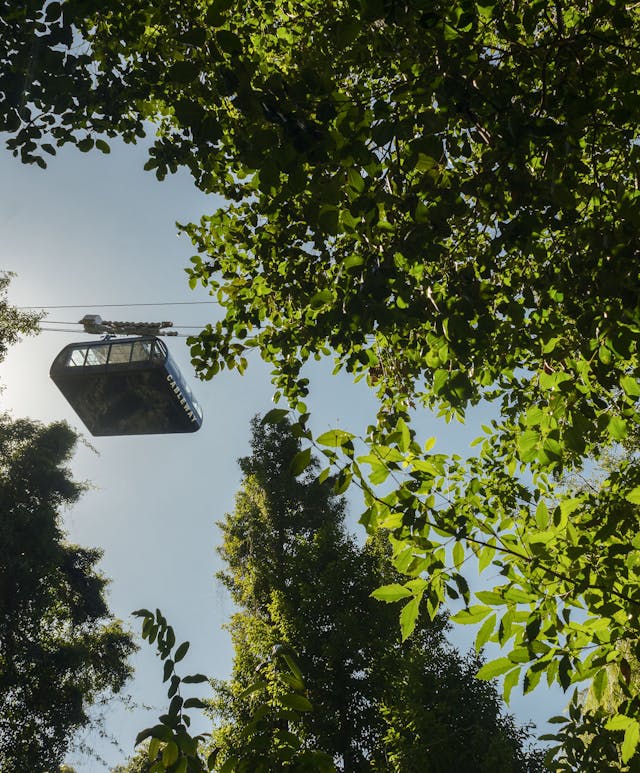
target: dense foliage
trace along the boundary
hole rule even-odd
[[[429,772],[532,771],[540,769],[537,758],[522,751],[526,733],[517,730],[510,718],[503,716],[494,686],[474,679],[480,663],[476,658],[463,659],[447,645],[442,618],[418,626],[412,639],[401,644],[394,611],[370,598],[373,589],[396,578],[380,539],[373,539],[360,549],[344,529],[344,501],[334,495],[331,481],[319,482],[312,467],[298,477],[293,473],[302,447],[287,424],[265,425],[253,420],[250,456],[239,461],[244,475],[234,511],[222,521],[223,541],[219,551],[227,566],[220,575],[239,608],[229,624],[235,651],[232,680],[217,683],[213,715],[219,725],[213,740],[223,758],[226,747],[237,748],[254,709],[245,692],[273,648],[288,646],[296,654],[314,711],[306,714],[298,735],[303,745],[324,750],[343,771],[420,771]]]
[[[15,344],[23,336],[37,332],[39,315],[21,311],[9,303],[7,296],[7,291],[12,277],[11,273],[0,271],[0,362],[4,359],[9,347]]]
[[[308,383],[300,368],[312,356],[334,355],[338,367],[366,379],[381,401],[374,427],[327,433],[315,442],[326,451],[341,488],[358,484],[366,494],[365,526],[392,530],[396,568],[411,578],[380,593],[386,600],[405,600],[400,624],[408,636],[421,610],[434,617],[447,595],[463,597],[467,608],[453,618],[459,623],[482,623],[477,642],[497,641],[505,655],[482,669],[481,676],[505,675],[505,688],[531,690],[541,681],[589,685],[596,704],[606,694],[619,696],[613,717],[588,736],[566,737],[558,770],[600,771],[627,766],[640,738],[640,702],[623,652],[639,648],[640,574],[638,520],[640,469],[634,456],[590,490],[559,490],[556,480],[638,427],[640,306],[637,235],[639,219],[640,7],[618,0],[453,0],[374,0],[294,3],[289,0],[133,1],[108,4],[82,19],[77,2],[49,4],[32,45],[46,47],[47,30],[76,22],[89,59],[24,54],[39,3],[24,12],[2,6],[11,42],[2,63],[16,85],[4,104],[15,149],[34,158],[49,129],[59,143],[73,138],[84,151],[93,145],[93,127],[132,139],[146,118],[156,122],[159,132],[147,166],[159,176],[185,165],[203,190],[221,194],[231,203],[187,230],[197,247],[190,281],[207,285],[224,307],[225,317],[193,340],[192,356],[203,377],[212,377],[221,367],[245,368],[252,349],[273,364],[276,387],[304,417]],[[478,403],[491,403],[494,415],[469,458],[434,453],[411,429],[412,407],[431,407],[454,421]],[[470,596],[463,572],[493,565],[499,572],[495,587]],[[68,107],[70,88],[89,68],[92,87]],[[74,75],[51,87],[62,60]],[[588,737],[608,761],[591,761]],[[391,493],[380,494],[377,485],[394,481]],[[355,434],[367,445],[358,459]]]
[[[126,660],[134,648],[131,638],[109,612],[104,595],[106,581],[95,569],[101,552],[66,543],[60,524],[60,510],[76,501],[83,488],[72,479],[66,466],[78,438],[66,424],[41,425],[27,420],[13,421],[5,415],[0,418],[0,580],[0,770],[43,772],[57,770],[70,746],[74,732],[89,723],[89,708],[100,697],[120,690],[131,671]]]

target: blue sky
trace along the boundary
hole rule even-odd
[[[204,427],[194,435],[111,438],[87,438],[90,445],[80,444],[73,466],[75,477],[92,485],[80,503],[63,515],[70,541],[104,549],[101,571],[110,578],[109,601],[114,614],[138,630],[130,611],[140,607],[161,608],[181,640],[192,642],[184,668],[224,679],[231,667],[232,651],[223,624],[232,612],[232,603],[213,575],[220,566],[214,550],[220,539],[215,524],[231,508],[240,480],[236,459],[248,453],[249,418],[272,407],[268,368],[256,357],[245,376],[224,372],[209,382],[198,382],[193,375],[184,339],[168,339],[169,346],[191,384],[205,414]],[[6,152],[0,155],[0,230],[0,268],[17,272],[10,288],[10,301],[17,306],[81,305],[76,309],[50,310],[43,326],[76,321],[89,312],[106,318],[139,321],[172,320],[176,325],[200,326],[216,318],[216,305],[104,308],[100,304],[210,301],[203,288],[190,292],[184,270],[193,251],[187,239],[178,236],[175,221],[188,222],[217,207],[220,201],[197,192],[187,175],[175,175],[160,183],[143,169],[145,149],[115,144],[110,156],[66,150],[50,161],[49,170],[23,166]],[[65,419],[82,431],[83,427],[47,374],[53,358],[64,345],[87,336],[46,331],[14,348],[0,368],[0,408],[43,421]],[[152,707],[128,709],[116,702],[108,711],[106,731],[117,738],[124,753],[90,733],[83,739],[113,766],[132,752],[134,735],[164,711],[165,697],[159,661],[145,643],[135,659],[136,676],[127,689],[134,702]],[[330,377],[331,365],[323,363],[310,366],[312,427],[317,433],[336,425],[362,432],[375,413],[374,402],[363,383],[355,385],[346,377]],[[446,426],[424,413],[417,423],[421,441],[434,434],[438,439],[437,449],[465,454],[483,416],[479,413],[468,427]],[[563,709],[565,697],[542,687],[532,696],[513,696],[511,708],[521,722],[541,721]],[[70,759],[80,773],[105,770],[91,757],[77,755]],[[454,637],[468,647],[471,633],[463,630]],[[352,501],[353,529],[360,508],[358,501]],[[207,731],[204,719],[197,730]]]

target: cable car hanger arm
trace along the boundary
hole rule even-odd
[[[103,321],[99,315],[87,314],[78,323],[84,326],[84,332],[95,335],[101,334],[114,335],[143,335],[166,336],[178,336],[177,331],[164,330],[163,328],[168,328],[173,327],[173,323],[169,321],[157,322],[137,322]]]

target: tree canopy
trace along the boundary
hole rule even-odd
[[[0,419],[0,531],[3,548],[0,558],[0,770],[57,771],[72,742],[74,732],[88,724],[90,707],[98,698],[119,691],[130,674],[127,658],[135,648],[131,638],[109,612],[104,595],[106,580],[95,570],[101,551],[67,543],[60,525],[60,511],[77,500],[83,487],[73,480],[66,466],[78,438],[66,424],[57,423],[46,426],[27,420],[12,420],[4,414]]]
[[[7,296],[7,291],[13,275],[9,272],[0,272],[0,362],[5,358],[8,348],[16,343],[22,336],[35,333],[38,329],[39,315],[22,311],[9,303]]]
[[[453,621],[480,624],[478,646],[490,639],[504,646],[504,656],[480,670],[483,677],[505,674],[506,694],[518,683],[528,692],[541,681],[589,685],[597,704],[610,680],[618,682],[620,698],[603,741],[620,766],[629,763],[640,736],[640,698],[629,679],[624,645],[638,649],[640,468],[633,456],[592,489],[560,490],[556,480],[622,439],[638,425],[640,306],[637,236],[640,208],[637,129],[640,110],[640,8],[618,0],[497,0],[440,2],[377,0],[293,3],[289,0],[158,2],[128,1],[94,8],[76,3],[32,3],[25,11],[3,6],[3,25],[12,31],[2,65],[14,87],[2,104],[12,147],[30,162],[49,139],[108,150],[99,132],[134,139],[151,120],[158,132],[147,167],[161,177],[183,165],[203,190],[223,195],[229,204],[186,229],[197,247],[189,279],[210,288],[226,315],[191,341],[193,362],[206,379],[225,366],[244,370],[251,350],[273,364],[276,388],[301,415],[297,430],[307,438],[304,399],[310,387],[302,367],[312,357],[333,356],[337,367],[365,379],[380,401],[376,425],[327,433],[314,441],[327,455],[341,490],[352,483],[366,492],[365,526],[392,530],[396,568],[410,579],[381,593],[388,600],[405,600],[400,623],[408,636],[421,610],[434,617],[449,594],[466,602]],[[495,414],[468,458],[435,453],[410,427],[414,409],[426,407],[459,421],[476,404],[491,404]],[[499,572],[495,588],[470,594],[462,570],[492,566]],[[51,29],[74,25],[84,55],[73,58],[69,38],[47,43]],[[598,770],[579,756],[557,758],[558,769]],[[395,482],[390,493],[377,489],[383,481]],[[66,80],[50,80],[63,67]],[[72,100],[75,80],[84,84]]]

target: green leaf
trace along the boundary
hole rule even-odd
[[[243,699],[256,692],[264,690],[268,686],[268,682],[265,680],[259,680],[254,682],[249,685],[241,692],[239,698]]]
[[[164,641],[165,646],[168,650],[172,649],[175,643],[175,632],[171,626],[167,626],[165,634],[165,643]]]
[[[294,477],[300,474],[308,467],[311,462],[311,449],[310,447],[297,452],[290,465],[290,472]]]
[[[539,632],[541,627],[542,622],[541,618],[539,614],[533,613],[529,618],[526,624],[525,628],[526,638],[530,642],[537,638]]]
[[[370,595],[374,598],[378,600],[390,603],[412,596],[412,593],[405,587],[399,584],[391,584],[389,585],[383,586],[373,591]]]
[[[296,711],[305,712],[309,712],[313,710],[313,707],[310,701],[305,697],[296,693],[289,693],[278,697],[280,702],[285,706]]]
[[[282,422],[287,416],[289,412],[287,409],[274,408],[265,414],[261,421],[262,424],[276,424]]]
[[[607,668],[603,667],[596,674],[592,682],[591,688],[596,701],[600,701],[605,691],[608,680],[608,675]]]
[[[138,733],[133,746],[137,746],[141,743],[148,738],[152,736],[153,732],[153,728],[146,728]]]
[[[314,310],[319,310],[331,304],[334,298],[332,290],[323,290],[310,297],[309,304],[310,308]]]
[[[283,682],[291,688],[296,691],[303,691],[305,688],[304,682],[300,679],[292,674],[283,673],[278,676]]]
[[[45,17],[48,22],[52,22],[56,20],[61,16],[62,10],[61,3],[55,0],[46,6],[45,13]]]
[[[436,439],[435,437],[431,437],[425,442],[424,447],[424,451],[426,455],[435,445],[436,443]]]
[[[570,720],[568,717],[561,715],[556,715],[546,720],[551,724],[566,724],[570,722]]]
[[[181,42],[194,46],[201,46],[205,44],[207,39],[207,32],[202,28],[194,27],[181,33],[180,38]]]
[[[529,652],[526,647],[516,647],[509,653],[508,658],[512,663],[525,663],[530,661],[531,657]]]
[[[383,483],[388,477],[390,472],[388,467],[379,461],[378,463],[371,463],[371,470],[369,477],[370,482],[376,485]]]
[[[163,682],[166,682],[170,677],[173,672],[174,668],[174,663],[171,659],[167,659],[164,664],[163,675]]]
[[[557,535],[555,531],[549,529],[548,531],[533,533],[528,536],[528,540],[530,544],[546,544],[556,539]],[[525,603],[533,599],[529,597],[522,602]]]
[[[576,498],[564,500],[560,502],[560,509],[562,518],[565,519],[569,516],[574,512],[579,509],[583,506],[582,500]]]
[[[344,493],[348,488],[351,483],[352,479],[352,475],[349,469],[341,469],[339,472],[334,485],[334,490],[335,494],[339,495]]]
[[[167,694],[169,698],[172,698],[177,692],[181,682],[180,678],[174,674],[171,678],[171,682]]]
[[[181,709],[183,704],[183,698],[179,695],[174,695],[170,702],[167,717],[169,718],[165,721],[173,726],[175,726],[174,718],[177,716]]]
[[[529,462],[534,460],[540,443],[540,434],[535,430],[526,430],[519,435],[517,442],[518,453],[522,462]]]
[[[419,612],[420,597],[415,597],[404,606],[400,614],[400,624],[402,641],[405,641],[412,633],[415,627]]]
[[[151,738],[149,743],[147,756],[148,756],[149,761],[154,761],[158,754],[159,749],[161,741],[157,738]]]
[[[452,552],[452,556],[454,564],[458,570],[463,563],[464,559],[465,553],[463,545],[460,541],[456,541],[453,548]]]
[[[539,529],[544,530],[547,526],[549,522],[549,514],[547,509],[546,504],[543,499],[539,500],[536,510],[535,515],[536,524]]]
[[[148,728],[137,734],[134,746],[138,745],[148,738],[156,738],[162,741],[170,741],[173,736],[171,730],[167,725],[159,724],[149,728]]]
[[[358,193],[362,193],[365,188],[365,183],[359,172],[353,168],[349,168],[347,174],[348,179],[348,183],[351,188]]]
[[[87,152],[91,150],[94,146],[94,142],[93,138],[89,137],[85,137],[77,142],[77,148],[82,152]]]
[[[640,397],[640,385],[633,377],[629,376],[622,376],[620,379],[620,384],[625,393],[630,397],[635,398]]]
[[[186,676],[181,681],[186,684],[192,684],[208,682],[209,678],[205,675],[201,674],[195,674]]]
[[[489,545],[482,548],[479,553],[478,558],[478,570],[481,574],[489,565],[495,557],[496,553],[496,549],[490,545]]]
[[[627,425],[624,419],[614,415],[610,418],[607,429],[612,438],[617,441],[622,440],[627,436]]]
[[[625,730],[629,728],[635,721],[635,720],[628,716],[621,714],[616,714],[605,723],[605,728],[612,731]]]
[[[522,687],[522,691],[525,695],[535,689],[540,681],[543,672],[541,668],[536,668],[530,667],[526,672],[524,676],[524,681]]]
[[[522,603],[526,604],[535,601],[536,597],[534,593],[526,592],[519,588],[513,586],[504,590],[504,596],[505,600],[509,600],[518,603]],[[533,541],[534,537],[542,537],[541,541],[547,542],[546,535],[534,535],[531,539]]]
[[[640,505],[640,486],[636,486],[625,495],[625,499],[631,503]]]
[[[481,605],[471,605],[468,609],[464,609],[451,616],[451,621],[462,624],[474,624],[485,618],[489,614],[493,612],[492,607]]]
[[[510,699],[511,690],[518,684],[521,668],[517,667],[507,673],[504,679],[503,688],[503,694],[505,702],[508,704]]]
[[[354,435],[343,430],[337,429],[332,429],[317,437],[316,441],[319,445],[327,447],[341,447],[354,438]]]
[[[484,604],[495,606],[496,605],[501,605],[505,603],[505,601],[502,593],[499,593],[495,591],[477,591],[475,594],[476,598]]]
[[[350,269],[358,267],[364,264],[364,259],[361,255],[357,254],[352,254],[345,259],[342,264],[343,268],[348,271]]]
[[[177,761],[179,752],[177,744],[173,741],[170,741],[165,747],[162,754],[162,759],[163,765],[167,768],[174,764]]]
[[[203,709],[207,708],[207,704],[199,698],[193,697],[185,700],[183,707],[185,709],[194,708]]]
[[[485,680],[490,680],[513,669],[514,665],[512,661],[504,657],[489,662],[482,666],[476,675],[478,679]]]
[[[640,740],[640,725],[636,720],[632,720],[632,724],[627,727],[625,731],[624,738],[621,751],[621,755],[623,763],[628,762],[634,754],[638,745],[638,741]]]
[[[300,681],[303,681],[303,676],[301,671],[295,659],[290,652],[285,651],[281,654],[286,663],[291,673],[294,677]]]
[[[475,642],[475,648],[478,653],[489,639],[494,629],[496,621],[496,615],[494,614],[485,620],[478,632]]]
[[[301,745],[300,739],[293,733],[287,730],[281,729],[275,730],[274,736],[279,742],[283,743],[285,747],[289,747],[295,749],[299,749]]]
[[[174,658],[174,662],[177,663],[181,661],[185,656],[189,648],[190,644],[187,640],[178,647],[175,653]]]

